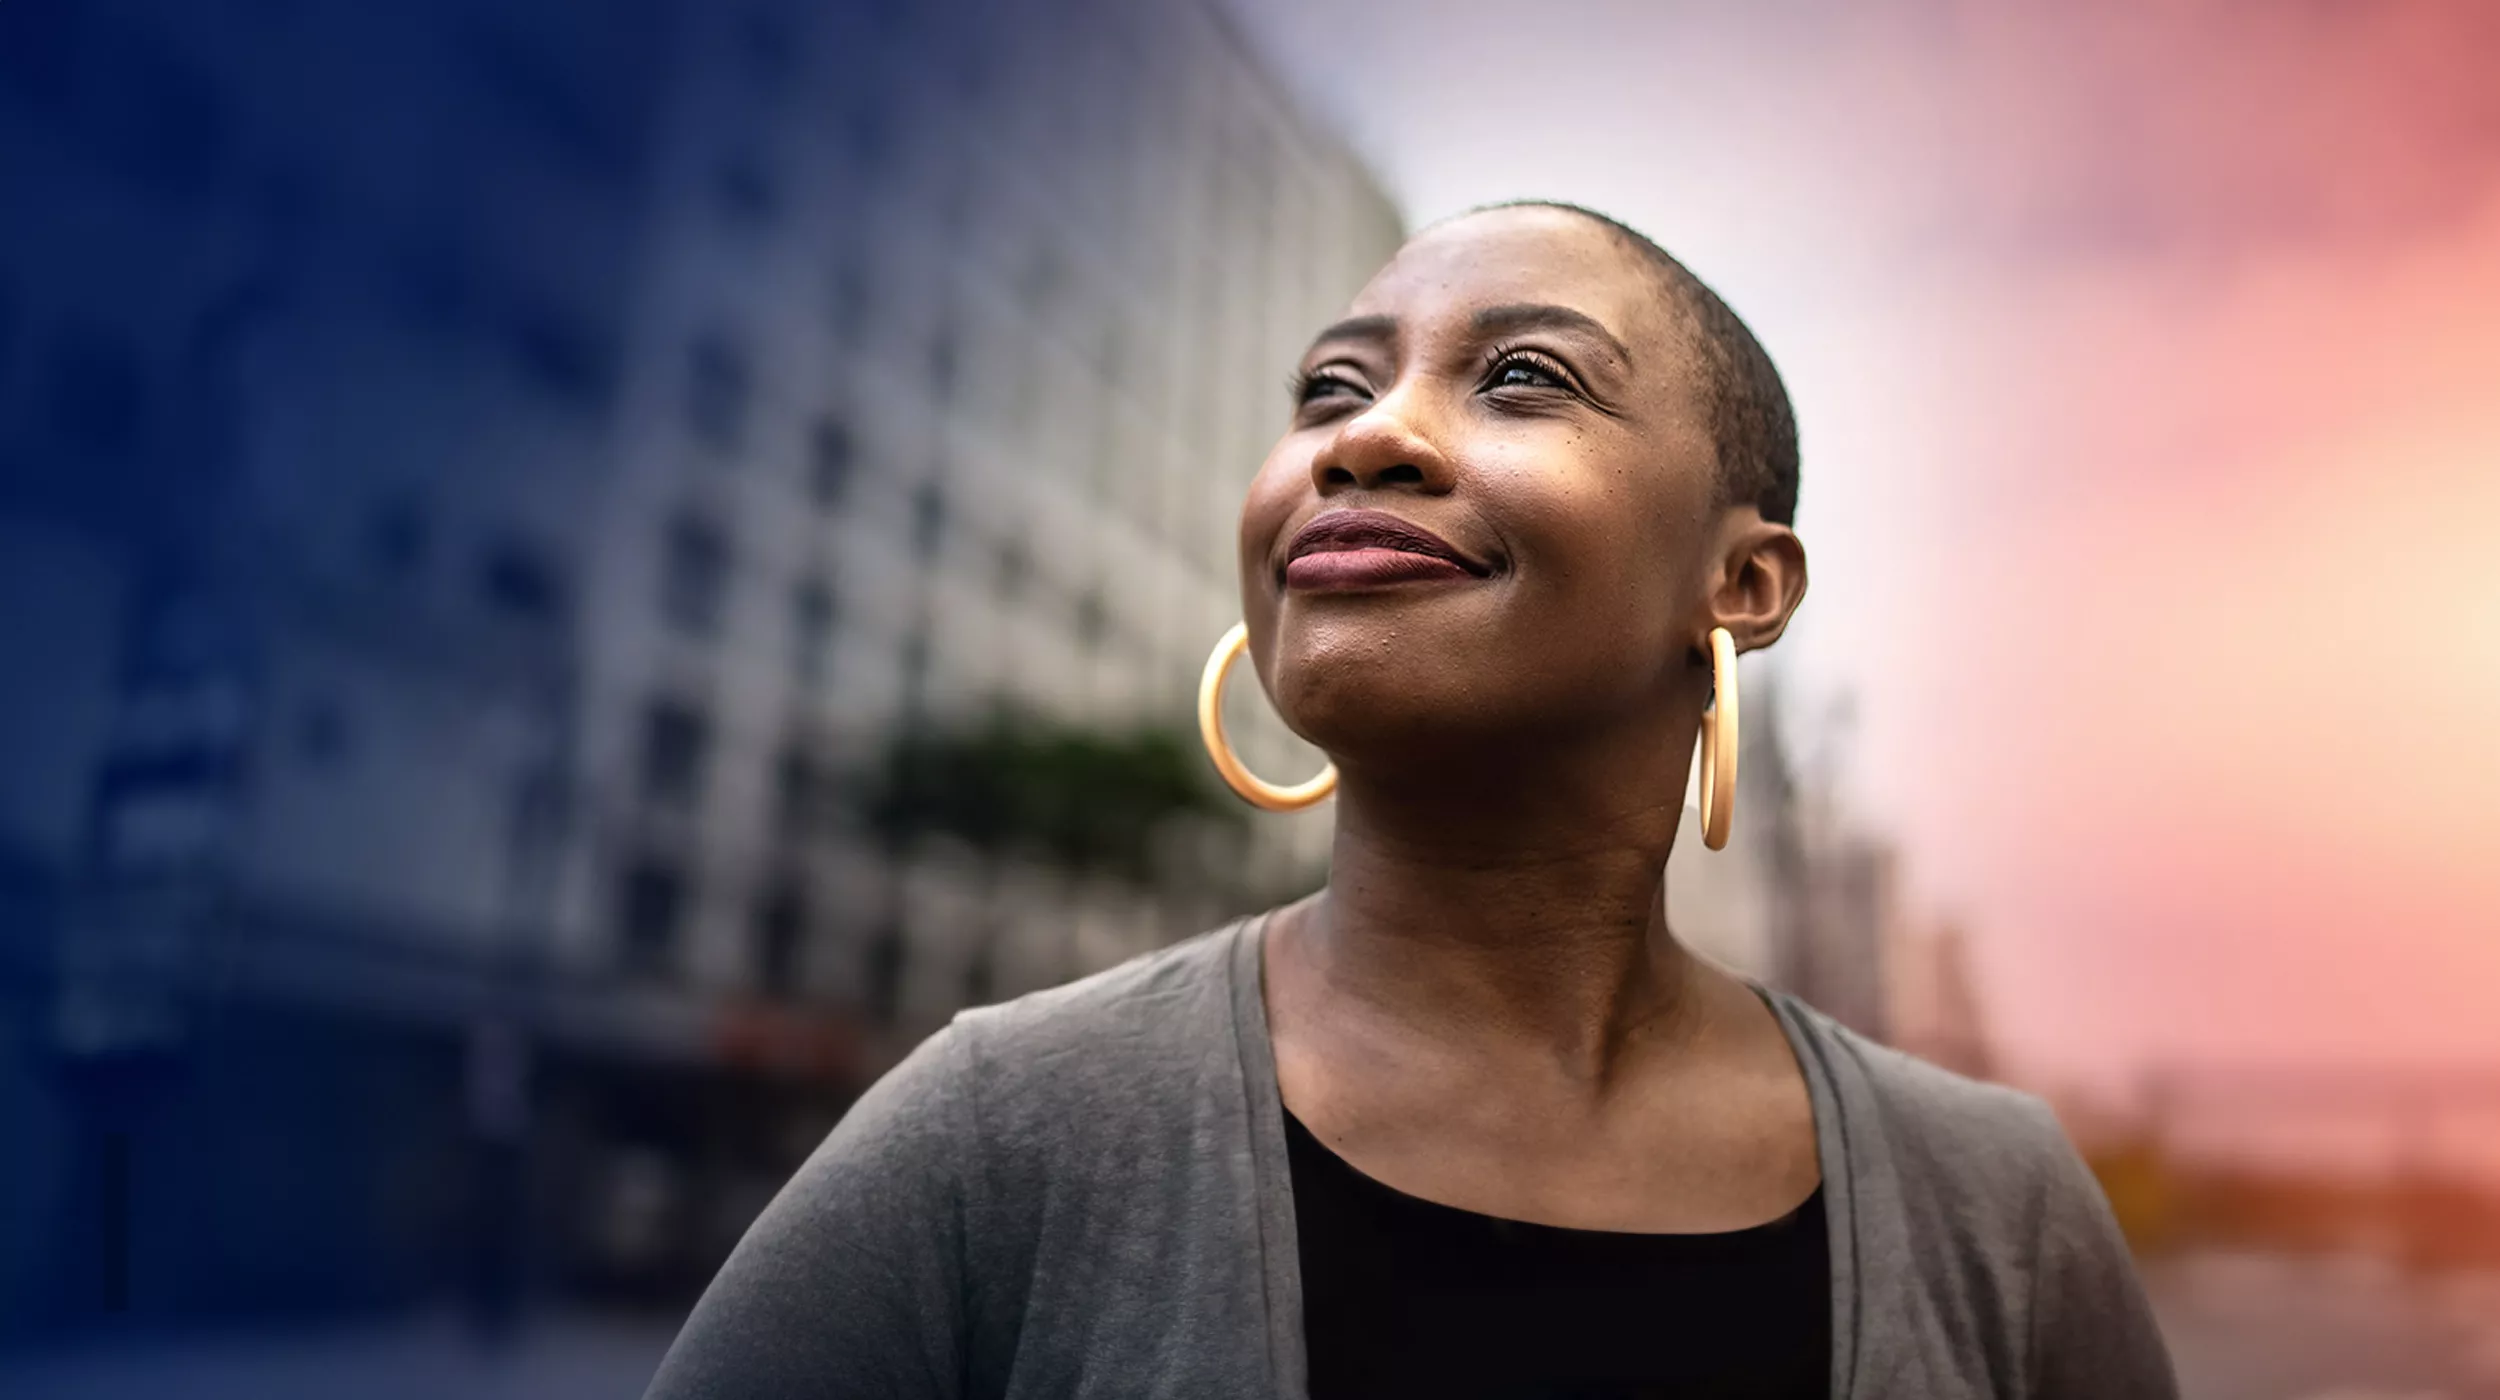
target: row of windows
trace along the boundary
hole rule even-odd
[[[619,960],[627,974],[663,980],[676,976],[693,894],[692,881],[684,869],[668,857],[649,854],[631,863],[621,877],[618,899]],[[751,908],[750,972],[756,987],[770,997],[790,998],[800,990],[803,951],[814,914],[804,887],[792,881],[775,881],[757,896]]]
[[[441,227],[387,232],[376,275],[383,306],[418,336],[444,339],[467,336],[504,357],[522,381],[560,411],[596,414],[611,405],[621,378],[623,355],[621,332],[613,313],[552,293],[542,281],[493,267],[467,236]]]
[[[559,619],[570,605],[570,587],[564,568],[551,548],[526,532],[508,528],[489,537],[478,547],[473,568],[477,599],[495,614],[521,621],[544,622]],[[420,577],[433,561],[435,542],[432,521],[418,501],[404,495],[381,500],[366,521],[364,552],[374,572],[385,582],[405,586]]]
[[[688,350],[687,412],[697,437],[721,447],[735,447],[752,393],[749,356],[725,330],[715,327],[699,333]],[[1038,317],[1069,288],[1069,263],[1046,235],[1037,235],[1016,269],[1001,274],[1006,289]],[[863,339],[871,292],[869,274],[854,254],[836,259],[829,271],[825,312],[833,336],[843,344],[857,344]],[[925,350],[924,379],[933,400],[942,405],[956,401],[963,387],[965,353],[962,328],[950,318],[934,332]],[[1082,336],[1078,353],[1089,369],[1115,384],[1126,382],[1135,349],[1116,323]],[[772,204],[769,184],[748,158],[726,161],[715,183],[743,193],[728,201],[743,206]],[[1151,315],[1151,308],[1139,307],[1139,315]]]
[[[644,709],[636,757],[637,788],[641,801],[656,809],[692,816],[702,805],[717,751],[717,730],[711,715],[696,701],[664,695],[649,702]],[[774,829],[787,842],[800,843],[825,830],[835,815],[840,794],[838,780],[831,768],[806,745],[795,741],[785,747],[774,771]],[[803,679],[824,674],[832,626],[831,598],[811,585],[801,587],[796,608],[802,620],[798,663]],[[926,628],[914,628],[899,640],[898,664],[904,714],[917,716],[927,708],[931,646]],[[1089,654],[1101,651],[1112,628],[1100,597],[1088,594],[1077,608],[1077,632]]]
[[[707,713],[683,699],[663,698],[653,701],[644,711],[637,762],[638,787],[643,801],[656,808],[690,813],[701,802],[715,750],[715,730]],[[804,744],[794,742],[785,748],[776,766],[773,802],[775,829],[786,839],[799,842],[825,829],[835,815],[839,793],[837,776],[824,760]]]
[[[551,548],[531,535],[513,528],[496,532],[478,547],[474,565],[474,587],[478,600],[493,613],[519,621],[544,622],[560,619],[571,603],[567,573]],[[436,548],[432,521],[418,501],[405,495],[387,497],[375,506],[366,520],[363,547],[370,568],[382,581],[403,587],[419,578],[432,563]]]
[[[680,634],[698,640],[710,640],[721,634],[736,566],[729,537],[718,525],[700,514],[686,513],[674,517],[667,526],[663,542],[659,606],[664,620]],[[789,604],[791,673],[802,686],[816,691],[829,681],[838,609],[831,583],[812,575],[793,586]]]
[[[698,534],[672,539],[663,592],[663,609],[670,623],[685,634],[705,641],[718,635],[726,597],[728,566],[725,552],[716,551],[714,538]],[[823,579],[809,578],[794,586],[790,603],[790,672],[797,684],[808,693],[821,694],[831,685],[839,609],[832,589]],[[1072,608],[1073,635],[1082,654],[1097,656],[1116,644],[1111,612],[1099,593],[1088,591],[1075,598]],[[897,653],[907,709],[917,709],[924,697],[931,652],[925,627],[914,627],[901,639]],[[1022,598],[1031,564],[1021,543],[1010,542],[1000,547],[995,580],[1001,598]]]
[[[718,637],[724,623],[736,567],[734,544],[725,530],[710,517],[689,507],[671,517],[664,528],[659,605],[664,620],[682,634],[700,641]],[[803,683],[816,686],[825,680],[836,613],[831,585],[818,577],[798,583],[792,595],[793,670]],[[915,555],[925,563],[941,552],[953,515],[945,486],[938,481],[924,481],[912,491],[910,537]],[[995,595],[1006,602],[1028,599],[1034,568],[1031,550],[1023,539],[1009,536],[995,546],[990,579]],[[1110,638],[1109,613],[1099,595],[1088,591],[1075,599],[1073,620],[1078,641],[1089,651],[1100,649]],[[848,447],[844,436],[839,458],[847,467]]]
[[[698,334],[689,346],[683,408],[690,431],[703,445],[734,458],[746,444],[756,392],[749,355],[725,332],[713,330]],[[855,453],[853,436],[845,422],[829,414],[818,417],[807,431],[807,495],[816,506],[830,511],[842,504],[848,492]]]
[[[694,333],[685,350],[681,408],[691,437],[707,449],[734,460],[748,441],[750,422],[760,398],[752,353],[729,328],[715,324]],[[827,414],[809,431],[807,491],[817,504],[828,509],[840,505],[848,485],[855,445],[841,420]],[[1071,349],[1088,373],[1116,393],[1130,392],[1131,362],[1140,353],[1129,332],[1114,321],[1082,335]],[[926,347],[923,380],[932,401],[942,406],[956,401],[964,388],[966,355],[960,327],[948,323],[937,330]],[[859,339],[869,293],[868,274],[855,260],[845,258],[832,267],[827,312],[836,336],[847,342]],[[1065,276],[1064,260],[1045,247],[1012,280],[1014,294],[1032,300],[1056,295]]]
[[[627,975],[650,980],[670,981],[681,974],[684,941],[695,898],[695,881],[688,869],[672,857],[648,852],[631,861],[622,872],[616,896],[618,962]],[[748,972],[755,987],[768,996],[787,1000],[801,993],[806,944],[822,927],[821,912],[802,882],[777,876],[753,897],[748,909]],[[901,930],[889,922],[870,938],[862,952],[861,983],[868,1012],[879,1021],[892,1020],[898,1002],[905,952]],[[989,975],[986,962],[976,962],[967,977],[971,1000],[987,1000]]]

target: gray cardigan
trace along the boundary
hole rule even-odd
[[[867,1092],[753,1226],[694,1310],[651,1385],[650,1397],[1303,1397],[1307,1394],[1294,1208],[1260,980],[1259,921],[1248,920],[1073,984],[960,1015]],[[1834,1396],[1853,1400],[1973,1400],[1977,1397],[2173,1397],[2167,1356],[2107,1205],[2043,1103],[2022,1094],[1965,1080],[1863,1039],[1788,997],[1770,997],[1808,1080],[1829,1214]]]

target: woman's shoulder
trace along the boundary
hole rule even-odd
[[[1075,981],[958,1013],[881,1078],[861,1101],[861,1109],[892,1104],[930,1114],[941,1109],[955,1136],[977,1138],[985,1150],[1013,1146],[1018,1139],[1057,1140],[1079,1122],[1106,1128],[1108,1117],[1145,1121],[1188,1100],[1210,1074],[1237,1073],[1231,970],[1238,921]]]
[[[706,1296],[652,1387],[653,1396],[780,1393],[803,1380],[827,1394],[909,1394],[968,1365],[1002,1372],[1014,1364],[1025,1299],[1018,1289],[1050,1250],[1066,1297],[1090,1298],[1084,1261],[1151,1257],[1155,1222],[1203,1216],[1208,1180],[1229,1156],[1198,1152],[1191,1110],[1218,1085],[1233,1043],[1228,930],[1218,930],[1069,985],[958,1015],[868,1087],[750,1230]],[[1163,1214],[1138,1209],[1158,1193],[1175,1204]]]
[[[957,1014],[948,1032],[964,1039],[981,1059],[999,1058],[1011,1064],[1048,1061],[1070,1054],[1112,1059],[1200,1052],[1211,1037],[1231,1042],[1231,970],[1237,935],[1246,921],[1238,921],[1139,956],[1084,978]]]
[[[2177,1391],[2160,1335],[2108,1201],[2047,1103],[2033,1094],[1970,1079],[1869,1039],[1788,997],[1774,997],[1818,1097],[1826,1097],[1843,1138],[1842,1151],[1863,1276],[1914,1276],[1925,1286],[1866,1294],[1863,1335],[1901,1348],[1928,1331],[1920,1310],[1960,1313],[1947,1335],[1982,1338],[2009,1391],[2034,1395],[2176,1396]]]
[[[1895,1147],[2007,1165],[2052,1166],[2074,1153],[2052,1108],[2040,1097],[2005,1085],[1973,1079],[1869,1038],[1793,997],[1776,993],[1773,1000],[1792,1029],[1792,1043],[1818,1063],[1808,1066],[1809,1079],[1819,1079],[1846,1116],[1875,1115]]]

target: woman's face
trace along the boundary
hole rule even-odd
[[[1268,456],[1244,503],[1240,539],[1241,584],[1253,658],[1287,724],[1347,764],[1445,745],[1664,715],[1678,688],[1695,686],[1687,660],[1709,626],[1715,461],[1693,359],[1651,270],[1601,225],[1561,210],[1522,208],[1483,212],[1433,228],[1406,245],[1303,357],[1292,424]]]

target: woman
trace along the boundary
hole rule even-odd
[[[1280,714],[1332,757],[1339,805],[1329,886],[1301,902],[1069,986],[959,1016],[864,1096],[747,1236],[692,1316],[651,1388],[653,1396],[1361,1396],[2160,1397],[2174,1393],[2167,1360],[2105,1204],[2043,1106],[1872,1046],[1789,998],[1744,984],[1690,955],[1666,928],[1661,886],[1698,730],[1735,722],[1733,652],[1775,642],[1804,594],[1793,420],[1774,368],[1739,320],[1655,244],[1586,210],[1538,203],[1476,211],[1412,239],[1311,348],[1295,382],[1293,421],[1248,492],[1239,542],[1247,647]],[[1704,759],[1707,844],[1725,840],[1735,735]],[[1310,800],[1244,775],[1209,725],[1227,779],[1267,806]]]

